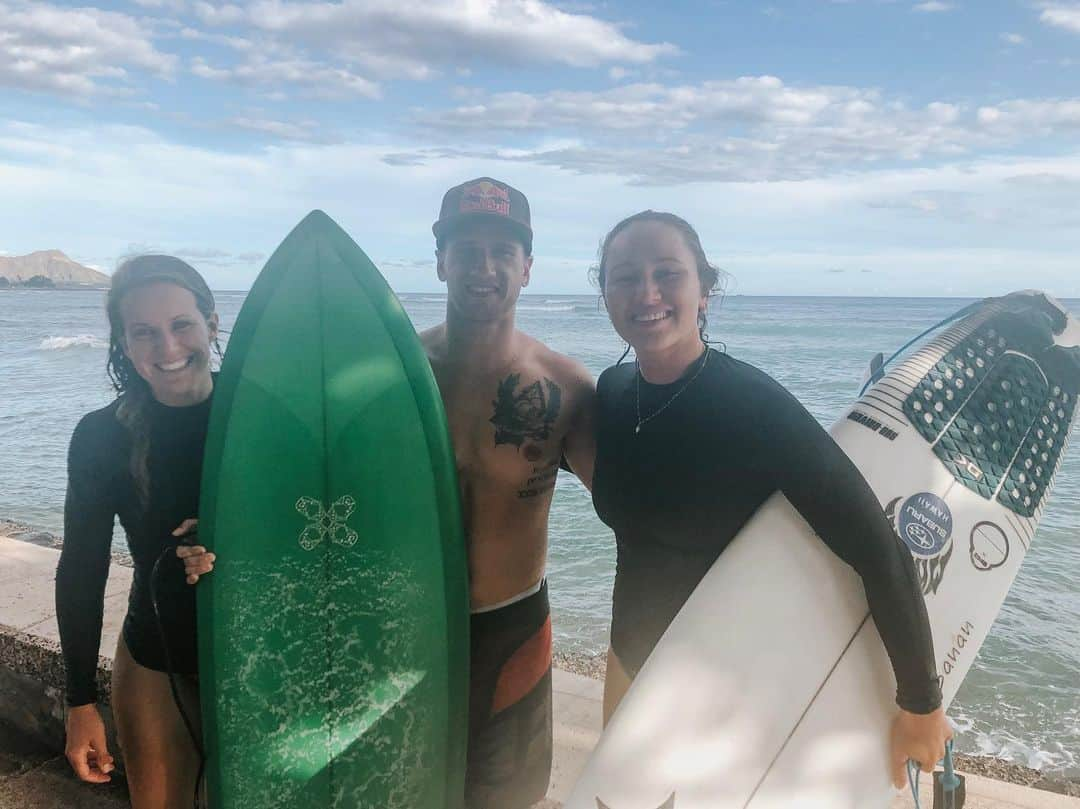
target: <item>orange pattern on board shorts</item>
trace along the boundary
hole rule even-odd
[[[534,689],[551,668],[552,662],[552,628],[550,615],[539,630],[516,650],[500,671],[492,701],[491,711],[493,715],[513,705],[522,699]]]

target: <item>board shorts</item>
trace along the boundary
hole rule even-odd
[[[552,637],[547,585],[544,581],[537,592],[503,607],[471,615],[471,640],[470,711],[466,779],[466,809],[523,809],[545,799],[552,765]]]

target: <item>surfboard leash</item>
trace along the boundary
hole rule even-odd
[[[961,318],[980,305],[984,303],[986,299],[981,299],[968,305],[925,330],[904,344],[879,365],[875,365],[869,377],[859,392],[860,397],[866,392],[869,387],[880,379],[884,375],[886,367],[909,348],[927,336],[941,328]]]
[[[150,579],[150,593],[157,628],[166,663],[166,672],[173,699],[199,757],[199,765],[193,793],[193,809],[201,809],[200,790],[205,774],[206,756],[201,740],[181,699],[176,681],[175,670],[171,652],[162,621],[158,596],[157,583],[162,564],[170,553],[175,555],[178,544],[169,544],[159,556],[152,569]],[[191,533],[182,538],[188,544],[197,534]]]
[[[962,809],[966,798],[964,777],[955,772],[953,754],[953,739],[946,741],[945,755],[942,763],[943,771],[933,773],[934,790],[933,809]],[[916,809],[921,809],[919,782],[918,778],[919,766],[917,762],[909,760],[907,764],[908,780]]]

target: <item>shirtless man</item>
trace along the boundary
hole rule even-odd
[[[582,364],[556,353],[515,328],[515,306],[521,289],[528,284],[533,263],[529,204],[521,192],[491,178],[480,178],[450,189],[444,196],[438,221],[434,223],[438,277],[448,286],[446,321],[421,335],[444,400],[456,456],[468,549],[472,617],[470,707],[466,802],[468,809],[523,809],[544,798],[549,781],[552,750],[551,685],[551,626],[545,576],[549,506],[562,459],[587,486],[591,483],[594,447],[592,433],[593,380]]]

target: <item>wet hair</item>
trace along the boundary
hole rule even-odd
[[[597,264],[589,269],[590,279],[598,286],[602,296],[605,289],[608,255],[611,244],[615,237],[632,225],[641,222],[656,222],[670,226],[680,232],[688,249],[693,254],[700,283],[702,294],[710,298],[716,295],[723,296],[728,274],[717,266],[710,263],[704,252],[699,235],[693,227],[684,219],[671,213],[648,210],[644,210],[628,217],[617,223],[605,237],[599,249]],[[707,311],[699,314],[698,327],[703,341],[708,343],[707,328]]]
[[[139,255],[124,261],[112,275],[106,302],[106,309],[110,330],[107,373],[120,399],[116,419],[128,430],[132,440],[130,469],[137,493],[143,506],[147,505],[149,493],[149,475],[148,462],[150,446],[148,408],[153,397],[149,384],[142,378],[124,350],[124,326],[121,310],[122,301],[129,292],[152,283],[170,283],[193,293],[199,311],[208,321],[215,310],[214,297],[206,282],[195,269],[180,259],[165,255]],[[220,357],[220,346],[215,338],[213,347]]]

